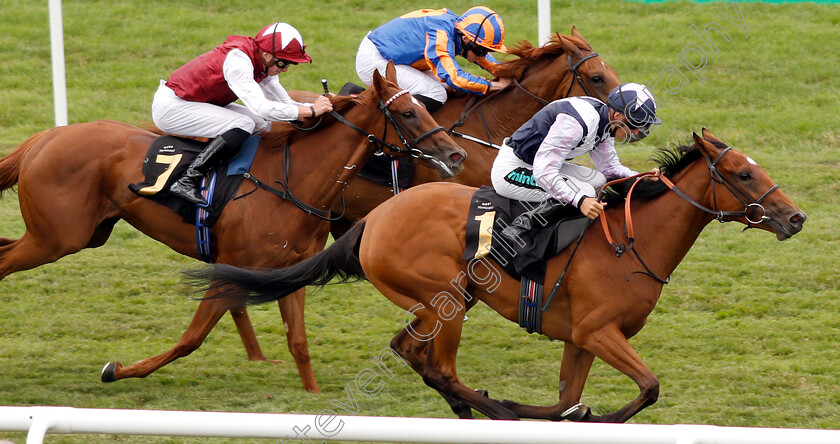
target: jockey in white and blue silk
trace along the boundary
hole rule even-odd
[[[464,71],[455,59],[455,55],[460,55],[483,68],[492,74],[498,63],[489,52],[507,52],[504,42],[504,23],[498,14],[486,7],[474,7],[459,17],[447,9],[419,10],[407,13],[380,26],[366,36],[360,45],[356,60],[356,69],[361,81],[367,86],[371,85],[374,71],[378,70],[383,74],[389,60],[393,61],[397,70],[397,83],[417,97],[433,112],[447,100],[446,85],[454,90],[480,95],[507,87],[512,79],[489,80]]]
[[[536,209],[542,218],[560,212],[558,207],[570,204],[580,209],[582,214],[593,219],[601,213],[604,205],[595,199],[596,193],[608,180],[632,176],[638,173],[620,163],[615,147],[615,137],[632,142],[640,140],[649,134],[651,125],[661,124],[661,120],[656,115],[656,104],[653,96],[643,84],[625,83],[614,89],[608,97],[608,103],[589,97],[575,97],[557,100],[548,104],[504,141],[491,170],[491,180],[498,194],[516,200],[545,203]],[[580,164],[576,159],[588,153],[594,168]],[[527,225],[515,234],[529,228]]]

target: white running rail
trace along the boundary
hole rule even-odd
[[[603,424],[533,421],[503,421],[397,417],[333,416],[331,411],[318,415],[217,412],[98,409],[63,407],[0,407],[0,431],[28,432],[26,444],[42,444],[46,434],[98,434],[257,438],[274,439],[277,444],[294,439],[309,441],[361,441],[427,443],[644,444],[840,444],[840,430],[779,429],[690,425]]]

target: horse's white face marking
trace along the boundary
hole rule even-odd
[[[752,158],[748,157],[747,158],[748,163],[752,164],[753,165],[758,166],[758,165]]]
[[[601,61],[602,67],[606,69],[606,66],[604,61],[603,60]]]
[[[421,106],[421,104],[416,98],[412,96],[411,99],[414,104],[418,106]]]

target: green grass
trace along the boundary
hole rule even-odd
[[[742,426],[840,429],[840,294],[837,283],[840,242],[836,221],[840,208],[840,136],[836,119],[840,104],[840,7],[827,5],[740,3],[750,36],[716,14],[734,15],[731,3],[554,1],[552,28],[567,34],[574,23],[624,80],[649,83],[668,65],[678,66],[689,80],[678,94],[659,93],[664,123],[645,142],[619,150],[624,161],[635,169],[647,169],[653,147],[685,142],[703,126],[757,160],[808,215],[805,231],[783,244],[757,229],[742,233],[737,225],[710,223],[672,278],[644,329],[631,342],[662,383],[660,401],[631,420],[638,423],[690,423]],[[196,306],[181,284],[179,270],[197,265],[120,222],[107,245],[64,258],[55,263],[11,275],[0,283],[0,405],[44,405],[111,408],[317,413],[345,396],[343,390],[402,326],[404,314],[364,282],[310,291],[306,313],[311,355],[323,395],[303,393],[294,364],[248,363],[230,317],[225,316],[200,349],[143,380],[98,383],[100,367],[113,358],[128,364],[171,348],[184,331]],[[358,43],[366,31],[406,10],[443,6],[417,1],[364,0],[267,3],[187,0],[65,1],[63,5],[70,122],[108,118],[139,124],[150,121],[149,108],[158,79],[231,34],[251,35],[272,20],[289,21],[301,30],[315,63],[296,67],[280,79],[287,88],[320,90],[319,78],[327,77],[334,89],[355,78],[353,61]],[[481,304],[469,316],[459,357],[459,376],[470,386],[488,389],[493,397],[545,404],[555,403],[561,344],[525,333]],[[6,0],[0,14],[0,152],[5,154],[34,133],[53,124],[47,2]],[[376,397],[357,397],[362,415],[452,417],[444,402],[410,370],[400,368]],[[628,378],[596,360],[582,400],[599,413],[616,410],[638,394],[637,387]],[[688,44],[702,44],[689,27],[716,22],[730,33],[731,41],[712,35],[720,52],[709,51],[700,83],[676,59]],[[536,40],[536,1],[486,1],[505,17],[509,44],[521,39]],[[271,359],[291,360],[276,305],[250,309],[263,349]],[[53,435],[47,442],[232,442],[207,439]],[[0,236],[17,238],[24,230],[13,192],[0,201]],[[459,13],[476,3],[457,0],[444,5]],[[23,443],[26,434],[0,432],[0,437]]]

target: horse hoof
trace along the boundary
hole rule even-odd
[[[591,416],[591,409],[587,406],[581,403],[579,403],[566,410],[560,415],[562,420],[567,420],[577,422],[585,420],[587,417]]]
[[[108,362],[103,368],[101,374],[101,381],[105,383],[112,382],[116,381],[115,373],[116,367],[116,362]]]

